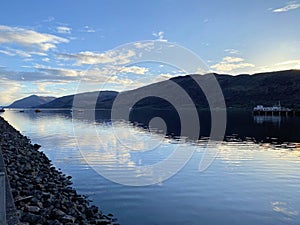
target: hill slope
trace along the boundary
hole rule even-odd
[[[76,98],[79,102],[80,99],[80,106],[84,108],[89,108],[93,107],[95,103],[91,102],[95,99],[97,99],[97,105],[103,104],[101,105],[105,108],[109,108],[110,106],[105,104],[108,102],[108,104],[111,104],[116,96],[117,96],[118,92],[112,91],[101,91],[99,95],[99,92],[88,92],[84,93],[76,94]],[[67,95],[69,96],[64,96],[56,99],[48,103],[40,105],[39,108],[64,108],[71,109],[73,106],[74,95]]]
[[[56,98],[54,97],[46,97],[34,95],[32,95],[25,98],[18,100],[14,102],[10,105],[7,107],[12,108],[29,108],[36,107],[42,104],[45,104],[49,102],[54,100]]]
[[[182,93],[178,92],[178,85],[179,89],[186,92],[198,108],[208,108],[208,103],[205,96],[193,78],[197,77],[197,80],[204,84],[206,80],[211,76],[215,76],[223,92],[227,108],[234,108],[251,109],[258,104],[262,104],[266,106],[272,106],[280,101],[283,106],[300,109],[300,70],[289,70],[287,71],[282,71],[256,74],[252,75],[242,75],[234,76],[221,74],[189,75],[176,77],[169,80],[156,83],[142,87],[137,89],[119,93],[111,91],[102,91],[99,97],[97,92],[92,92],[79,94],[75,95],[81,100],[80,107],[94,108],[96,104],[92,104],[91,99],[97,99],[96,108],[110,108],[115,100],[116,96],[121,100],[117,103],[121,104],[120,109],[128,110],[134,101],[134,107],[167,108],[173,107],[170,103],[159,96],[164,96],[168,93],[183,107],[189,107],[184,98]],[[73,104],[74,95],[69,95],[54,100],[38,107],[45,108],[72,108]],[[141,98],[141,96],[149,96],[145,98]],[[175,82],[177,85],[173,85]]]
[[[180,86],[184,90],[185,90],[198,108],[208,108],[208,103],[204,94],[197,84],[192,77],[197,77],[197,80],[204,84],[206,84],[205,80],[210,76],[215,76],[222,90],[227,108],[234,108],[251,109],[258,104],[262,104],[266,106],[272,106],[280,101],[283,106],[300,109],[300,70],[289,70],[287,71],[272,72],[250,75],[240,75],[236,76],[215,74],[197,75],[189,75],[172,78],[171,80]],[[152,93],[152,96],[162,96],[167,92],[173,94],[175,99],[183,106],[186,102],[180,99],[182,97],[169,81],[163,81],[133,90],[121,93],[124,104],[124,108],[129,102],[126,103],[126,99],[136,99],[146,93]],[[148,107],[163,108],[170,107],[169,103],[157,97],[148,97],[138,102],[135,106],[138,107]],[[213,100],[218,101],[218,99]]]
[[[300,109],[300,70],[287,70],[289,71],[284,71],[264,73],[249,75],[232,76],[226,75],[217,75],[217,78],[223,91],[225,98],[227,106],[232,107],[244,107],[248,108],[260,104],[271,106],[278,103],[279,100],[283,106]]]

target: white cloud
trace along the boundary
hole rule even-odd
[[[0,50],[0,53],[4,54],[8,56],[15,56],[15,54],[9,51],[4,50]]]
[[[6,79],[10,81],[14,81],[47,82],[54,82],[61,83],[72,82],[81,80],[88,83],[93,83],[97,82],[101,83],[105,82],[117,84],[127,84],[133,81],[126,78],[127,73],[133,74],[142,75],[148,72],[148,68],[135,66],[129,66],[127,67],[114,65],[116,66],[105,66],[101,68],[93,68],[89,70],[77,70],[73,69],[59,68],[47,67],[43,65],[35,65],[33,71],[14,71],[4,70],[6,68],[0,69],[0,78]]]
[[[126,78],[127,73],[132,73],[138,75],[144,75],[147,71],[148,73],[148,68],[135,66],[122,67],[124,66],[108,65],[110,66],[106,66],[99,68],[94,68],[86,71],[82,71],[80,75],[81,75],[81,79],[87,82],[95,83],[96,82],[104,82],[118,84],[131,84],[133,81]]]
[[[4,54],[8,56],[19,56],[23,58],[29,58],[33,56],[31,55],[46,56],[47,56],[47,54],[43,52],[25,51],[17,49],[15,49],[7,47],[7,48],[4,49],[6,50],[0,50],[0,53]]]
[[[140,86],[143,86],[148,85],[154,83],[163,81],[168,80],[173,77],[178,76],[176,75],[169,73],[161,73],[156,76],[150,78],[152,79],[148,80],[147,80],[143,82],[141,82]],[[177,75],[179,76],[180,74]]]
[[[242,62],[245,60],[243,58],[235,57],[231,57],[227,56],[229,57],[224,57],[223,60],[223,62],[230,63],[235,63]]]
[[[141,75],[144,74],[149,71],[149,69],[144,67],[132,66],[128,66],[130,67],[122,67],[120,71],[122,73],[132,73]]]
[[[4,69],[0,70],[0,77],[11,81],[56,81],[61,82],[78,80],[80,77],[80,71],[73,70],[69,69],[56,68],[52,68],[36,65],[38,66],[35,66],[33,71],[14,71],[6,70]]]
[[[163,81],[168,80],[171,78],[179,76],[183,76],[187,74],[186,73],[182,73],[179,71],[175,71],[171,72],[167,72],[155,73],[155,76],[154,74],[145,76],[144,79],[140,79],[138,83],[136,83],[134,88],[140,87],[142,86],[149,85],[154,83]]]
[[[198,67],[200,68],[195,69],[197,70],[192,73],[196,74],[206,74],[207,72],[206,68]]]
[[[71,34],[71,32],[72,28],[64,26],[58,26],[57,28],[56,26],[56,30],[58,33],[65,34]]]
[[[0,53],[10,56],[17,56],[15,55],[22,57],[27,58],[31,57],[31,54],[24,51],[15,49],[7,48],[5,49],[7,50],[0,50]]]
[[[241,54],[239,50],[233,49],[226,49],[223,51],[230,53],[228,54],[233,54],[237,55]]]
[[[49,91],[49,83],[47,82],[43,82],[39,83],[36,83],[38,90],[35,92],[39,95],[49,95],[49,97],[52,93],[52,91]],[[53,83],[50,83],[50,85],[53,85]]]
[[[277,13],[286,12],[292,10],[294,10],[300,7],[300,4],[292,3],[288,4],[286,6],[279,8],[273,10],[273,12]]]
[[[103,53],[97,53],[88,51],[71,54],[65,53],[67,54],[59,54],[56,56],[60,59],[69,60],[74,60],[76,61],[76,65],[88,65],[105,64],[109,63],[116,64],[125,64],[130,62],[130,58],[134,56],[135,56],[135,52],[131,50],[121,51],[112,51],[114,50]]]
[[[241,69],[255,67],[253,64],[249,63],[245,63],[243,58],[233,57],[224,57],[221,62],[220,62],[216,64],[211,66],[212,69],[216,69],[218,73],[219,72],[230,72],[239,69]]]
[[[32,57],[27,57],[29,58],[25,58],[21,61],[26,62],[30,62],[34,60]]]
[[[165,79],[169,79],[175,76],[173,75],[175,74],[165,73],[161,73],[159,76]]]
[[[41,65],[35,65],[32,71],[10,71],[5,68],[0,68],[0,90],[2,94],[0,97],[0,103],[4,105],[9,104],[14,100],[23,97],[26,95],[34,93],[52,95],[56,96],[62,93],[61,88],[67,88],[63,91],[64,95],[67,92],[71,94],[74,93],[79,80],[84,85],[86,91],[97,90],[105,88],[108,89],[123,89],[125,86],[128,89],[144,85],[137,80],[127,78],[128,73],[142,74],[148,72],[147,68],[135,66],[129,66],[127,67],[115,65],[107,65],[102,68],[93,68],[89,70],[80,70],[61,68],[54,68]],[[31,87],[24,89],[29,83]],[[21,90],[26,90],[26,94],[24,91]]]
[[[49,80],[75,80],[80,79],[81,75],[82,75],[82,71],[78,70],[61,68],[56,68],[40,66],[37,65],[35,68],[36,68],[38,72],[40,72],[41,77],[38,78],[42,80],[43,78]]]
[[[55,81],[40,81],[42,82],[36,81],[38,82],[33,82],[33,83],[35,86],[33,90],[29,92],[31,94],[36,93],[34,94],[45,96],[60,96],[65,95],[63,96],[70,94],[74,94],[76,91],[78,84],[77,82],[70,83],[64,82],[66,83],[62,82],[59,83]]]
[[[254,67],[254,65],[249,63],[230,64],[223,63],[220,63],[216,64],[210,67],[212,68],[218,70],[216,71],[225,72],[229,72],[237,69],[241,69],[245,68]]]
[[[149,49],[149,50],[153,49],[154,45],[154,43],[152,42],[148,42],[148,41],[146,42],[135,42],[134,45],[137,49],[147,49],[145,50]]]
[[[116,84],[127,85],[132,83],[134,81],[127,79],[129,78],[123,78],[119,76],[117,76],[118,72],[119,71],[114,69],[116,68],[94,68],[94,69],[83,72],[82,73],[81,81],[85,81],[84,82],[93,84],[97,83],[100,85],[107,85]]]
[[[19,93],[18,92],[22,89],[22,85],[21,85],[17,82],[9,80],[5,78],[1,78],[0,81],[0,93],[1,91],[0,100],[1,104],[5,105],[9,105],[14,99],[16,99]],[[0,72],[1,74],[1,69]]]
[[[91,33],[93,33],[97,31],[89,26],[85,26],[84,28],[84,32]]]
[[[47,62],[51,61],[50,60],[49,58],[43,58],[42,61]]]
[[[33,55],[43,56],[47,56],[47,54],[43,52],[28,52]]]
[[[51,16],[46,19],[42,21],[44,22],[51,22],[55,20],[55,18]]]
[[[17,55],[24,58],[30,58],[31,56],[31,54],[21,50],[16,49],[14,50],[16,54]]]
[[[300,59],[298,60],[289,60],[278,63],[271,65],[269,65],[261,67],[258,68],[258,72],[262,72],[277,71],[288,70],[295,69],[300,70]]]
[[[289,61],[285,61],[280,63],[274,64],[276,65],[280,65],[278,66],[284,65],[295,66],[299,68],[300,68],[300,60],[287,60]]]
[[[162,31],[158,31],[160,32],[153,32],[152,35],[157,38],[157,40],[163,41],[167,41],[168,40],[164,39],[164,32]]]
[[[56,45],[61,43],[65,43],[69,42],[67,39],[59,37],[54,35],[43,33],[39,33],[35,31],[16,27],[12,27],[1,25],[0,26],[0,44],[16,44],[27,47],[36,48],[42,51],[47,51],[51,49],[56,48]]]

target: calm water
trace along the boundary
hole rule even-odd
[[[189,143],[179,140],[168,139],[130,126],[124,123],[120,123],[113,128],[110,123],[93,123],[89,121],[73,120],[71,114],[64,112],[44,112],[37,114],[30,112],[7,111],[1,115],[24,134],[30,137],[33,143],[38,143],[42,145],[41,150],[45,152],[55,165],[66,173],[73,176],[74,185],[80,193],[87,194],[106,213],[113,213],[122,225],[180,225],[184,224],[195,225],[254,225],[300,225],[300,146],[294,144],[288,148],[276,147],[269,144],[255,144],[251,142],[236,142],[218,143],[219,154],[208,169],[203,172],[199,172],[198,167],[205,150],[216,147],[213,145],[206,146],[206,142]],[[236,113],[229,114],[227,134],[235,133],[242,137],[254,137],[259,140],[268,137],[281,137],[282,141],[300,141],[300,123],[299,118],[285,118],[253,117],[247,113]],[[137,187],[118,184],[111,181],[98,174],[94,169],[117,178],[122,168],[132,170],[145,165],[152,165],[168,158],[179,146],[193,153],[192,157],[180,171],[169,179],[154,185]],[[136,176],[146,176],[141,170]],[[134,135],[137,139],[129,139],[130,135]],[[178,157],[178,163],[182,163]]]

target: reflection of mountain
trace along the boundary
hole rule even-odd
[[[54,100],[56,98],[54,97],[45,97],[34,95],[32,95],[25,98],[18,100],[14,102],[10,105],[7,107],[12,108],[30,108],[38,106],[42,104],[45,104],[49,102]]]

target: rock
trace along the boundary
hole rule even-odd
[[[34,213],[38,213],[40,210],[41,209],[37,206],[27,206],[26,209],[30,212]]]
[[[42,146],[38,144],[34,144],[33,147],[36,151],[37,150]]]
[[[62,223],[57,220],[53,220],[55,221],[51,221],[50,220],[49,225],[62,225]]]
[[[56,218],[65,216],[66,214],[66,213],[58,209],[54,209],[53,212],[53,213],[56,217]]]
[[[15,198],[15,202],[24,201],[31,201],[29,200],[33,198],[33,196],[28,196],[24,197],[18,196]]]
[[[68,215],[66,215],[62,217],[61,220],[63,223],[67,223],[70,222],[74,223],[76,219],[75,217]]]
[[[52,204],[50,200],[46,200],[44,201],[43,202],[43,206],[47,208],[51,206]]]
[[[98,219],[97,221],[96,219],[96,224],[99,225],[107,225],[111,223],[112,222],[108,219]]]
[[[18,225],[31,225],[27,222],[20,222],[20,224]]]
[[[38,215],[31,213],[27,213],[21,218],[23,222],[27,222],[31,224],[36,224],[43,218],[39,215]]]
[[[35,204],[39,207],[42,208],[43,208],[43,203],[39,201]]]
[[[95,215],[94,214],[93,210],[89,208],[89,209],[86,210],[85,213],[87,217],[87,218],[91,218]]]
[[[79,195],[75,189],[71,187],[72,181],[72,177],[64,174],[53,166],[51,162],[44,153],[38,150],[41,146],[37,144],[32,145],[29,139],[23,136],[0,117],[0,147],[3,157],[12,192],[17,210],[17,214],[20,219],[20,224],[27,225],[42,225],[46,224],[53,225],[60,225],[64,224],[68,225],[77,224],[110,224],[114,223],[113,215],[108,216],[102,215],[102,212],[95,206],[89,206],[90,200],[85,196]]]

